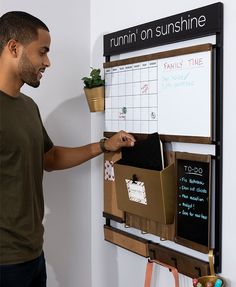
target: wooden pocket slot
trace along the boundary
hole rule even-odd
[[[104,232],[105,240],[131,251],[144,257],[148,257],[149,256],[148,251],[148,240],[141,238],[126,232],[115,228],[110,226],[105,225],[104,228]]]

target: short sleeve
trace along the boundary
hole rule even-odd
[[[46,130],[43,124],[41,117],[40,112],[37,105],[36,104],[38,114],[41,124],[43,133],[44,149],[44,153],[48,152],[53,146],[54,145],[52,141],[48,135]]]
[[[44,153],[48,152],[53,146],[53,142],[52,141],[48,135],[46,129],[45,130],[44,126],[42,126],[43,130],[44,146]]]

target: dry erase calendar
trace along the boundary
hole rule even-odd
[[[159,134],[179,136],[190,136],[211,138],[212,110],[211,111],[212,97],[212,65],[211,60],[212,58],[211,45],[204,45],[204,51],[198,51],[200,47],[196,47],[195,51],[186,48],[183,55],[183,49],[175,50],[174,57],[172,52],[166,54],[158,53],[147,56],[143,56],[107,63],[111,67],[105,67],[105,81],[106,85],[105,94],[105,130],[113,132],[120,130],[124,130],[135,133],[151,133],[158,132]]]
[[[106,96],[105,101],[105,117],[106,131],[117,131],[121,129],[136,133],[152,133],[157,131],[157,125],[158,121],[157,110],[157,60],[148,61],[114,67],[105,69]]]

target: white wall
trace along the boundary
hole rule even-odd
[[[47,130],[55,144],[69,146],[73,146],[87,144],[91,139],[90,114],[82,89],[81,77],[89,73],[90,45],[90,2],[86,0],[74,1],[51,1],[43,0],[39,1],[23,0],[19,1],[11,0],[0,0],[0,6],[1,14],[11,10],[21,10],[31,13],[40,18],[47,24],[51,32],[52,43],[49,55],[52,65],[44,74],[40,87],[36,89],[25,87],[24,92],[31,96],[38,104]],[[91,163],[87,163],[77,168],[45,174],[44,183],[44,190],[46,207],[45,230],[45,243],[44,248],[47,261],[48,277],[48,287],[66,287],[91,286],[91,178],[90,173]]]
[[[236,278],[235,274],[236,258],[236,231],[234,222],[234,214],[236,198],[234,179],[235,175],[235,169],[234,164],[236,160],[236,156],[234,152],[236,137],[236,129],[233,127],[236,120],[235,108],[236,104],[236,99],[234,95],[234,69],[236,62],[235,50],[236,40],[235,36],[236,20],[236,2],[232,0],[224,0],[224,31],[225,35],[224,48],[224,158],[223,163],[224,167],[223,176],[223,247],[222,276],[227,279],[227,286],[236,287]],[[105,60],[102,56],[103,52],[102,41],[102,35],[119,30],[189,10],[217,2],[218,1],[196,0],[163,1],[157,0],[151,0],[145,1],[141,0],[125,1],[127,0],[113,1],[105,0],[101,1],[91,0],[91,41],[92,65],[101,66]],[[146,260],[125,250],[112,245],[103,241],[101,235],[97,238],[92,238],[92,255],[97,263],[101,258],[101,249],[105,257],[110,252],[108,259],[110,263],[109,268],[105,265],[96,265],[93,269],[93,286],[104,286],[125,287],[132,286],[143,287]],[[100,231],[99,236],[101,233],[101,227],[96,224],[100,222],[97,216],[101,215],[102,207],[101,199],[93,204],[92,222],[96,229]],[[158,280],[158,286],[173,286],[171,276],[161,268],[161,273],[157,272]],[[180,281],[181,287],[191,287],[191,280],[185,276],[181,276]],[[92,193],[94,197],[98,191],[102,198],[102,191],[98,190],[97,185],[92,183]],[[96,119],[92,118],[92,134],[96,131],[98,125]],[[99,171],[92,166],[92,177],[98,176]],[[101,278],[100,273],[106,273],[109,278]],[[99,128],[103,128],[102,120]],[[101,262],[106,261],[104,257]]]

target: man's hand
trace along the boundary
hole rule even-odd
[[[122,131],[120,131],[111,137],[106,140],[104,144],[106,150],[109,151],[116,151],[123,147],[130,147],[134,146],[135,142],[135,138],[132,135],[121,130]]]

